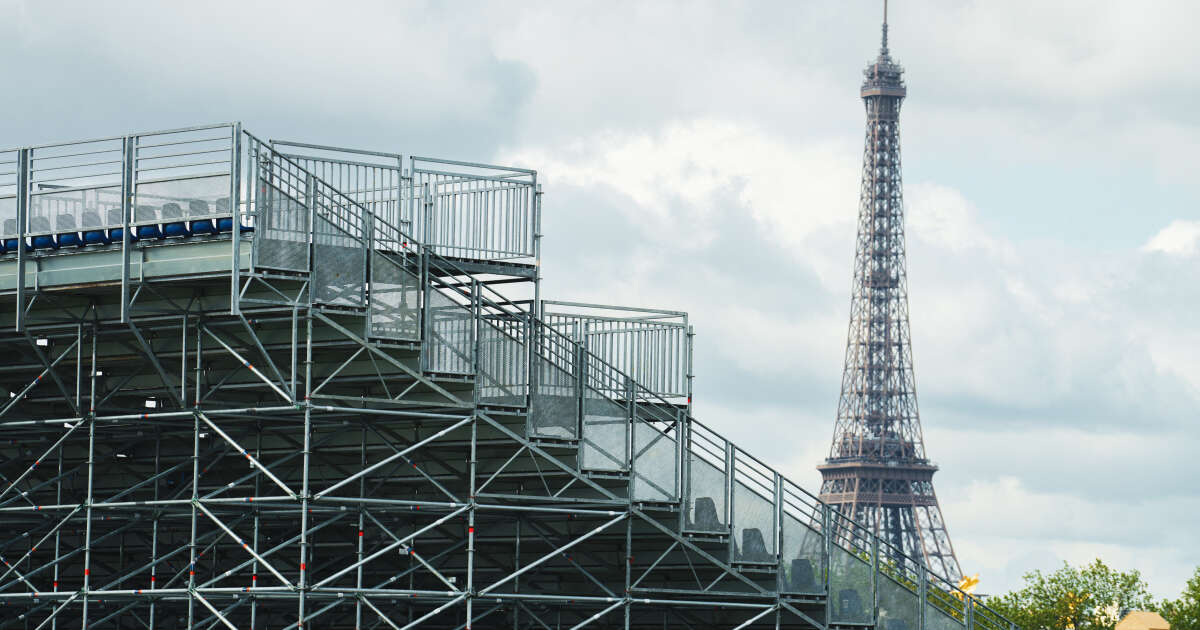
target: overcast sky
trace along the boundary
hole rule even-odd
[[[864,115],[858,94],[863,66],[878,52],[880,8],[875,0],[723,4],[650,2],[342,3],[70,3],[0,0],[0,67],[6,86],[0,105],[0,145],[11,146],[239,119],[257,135],[454,158],[506,162],[537,169],[544,186],[544,296],[688,310],[697,329],[696,415],[815,492],[820,482],[814,467],[827,455],[837,401],[848,316]],[[901,116],[914,357],[928,453],[942,467],[934,481],[963,571],[982,574],[981,592],[1004,592],[1028,570],[1101,557],[1119,568],[1140,568],[1157,596],[1175,596],[1200,559],[1200,321],[1200,160],[1199,3],[1174,2],[894,0],[892,4],[890,50],[906,68],[909,94]]]

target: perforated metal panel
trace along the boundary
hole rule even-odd
[[[740,476],[734,478],[733,495],[734,559],[739,562],[756,563],[767,563],[774,562],[774,501],[765,495],[767,490],[751,479],[744,480]]]
[[[421,287],[419,278],[403,268],[401,260],[379,251],[374,251],[371,256],[370,307],[370,336],[384,339],[416,341],[420,339],[420,303]]]
[[[361,240],[335,224],[318,212],[315,216],[312,281],[312,290],[314,302],[330,305],[357,307],[364,305],[365,273],[365,249]]]
[[[691,531],[709,533],[724,533],[729,531],[726,513],[726,487],[727,475],[723,468],[716,465],[695,451],[693,446],[693,451],[688,454],[689,492],[686,520],[686,530]]]
[[[579,409],[580,402],[573,355],[567,350],[564,357],[556,357],[552,360],[542,356],[535,357],[537,384],[532,396],[529,423],[529,435],[537,437],[574,438],[578,436]]]
[[[925,609],[924,630],[963,630],[964,624],[958,617],[962,617],[962,612],[954,609],[948,606],[944,607],[933,603],[927,603]],[[942,596],[948,598],[953,597],[943,593]]]
[[[783,592],[809,594],[823,593],[825,590],[824,541],[820,533],[809,527],[793,516],[785,513],[783,517],[781,547]]]
[[[255,251],[257,267],[284,271],[305,272],[309,270],[310,211],[305,203],[262,179],[256,203],[258,215]]]
[[[670,501],[676,499],[676,442],[670,427],[655,426],[635,420],[633,424],[633,480],[631,486],[631,492],[635,500],[654,501]]]
[[[879,616],[877,627],[881,630],[920,630],[920,603],[916,591],[917,585],[904,585],[882,573],[878,578],[879,602]]]
[[[833,622],[867,624],[872,622],[874,614],[874,604],[871,565],[864,559],[856,556],[839,546],[834,546],[830,560],[830,597],[833,603],[831,618]]]
[[[429,293],[429,307],[427,311],[429,338],[424,348],[428,355],[428,367],[433,372],[453,374],[473,374],[471,346],[473,334],[473,319],[471,311],[438,291],[432,289]]]
[[[520,320],[493,316],[479,321],[479,368],[477,372],[477,386],[481,402],[520,406],[526,405],[528,390],[528,354],[523,342],[525,322]]]
[[[619,471],[628,469],[628,444],[629,418],[628,409],[589,387],[585,389],[582,431],[581,467],[588,470],[607,471]]]

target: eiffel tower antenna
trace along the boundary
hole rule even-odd
[[[887,15],[888,13],[888,0],[884,0],[884,5],[882,28],[882,36],[881,51],[883,55],[887,55],[888,47],[887,37],[888,33]]]
[[[962,576],[933,488],[932,478],[937,469],[926,454],[917,402],[909,326],[903,205],[898,122],[901,104],[906,96],[903,68],[892,60],[887,49],[887,4],[885,0],[880,56],[866,68],[861,93],[867,116],[851,311],[841,391],[834,434],[828,458],[820,467],[823,479],[821,498],[909,557],[922,559],[928,567],[956,581]]]

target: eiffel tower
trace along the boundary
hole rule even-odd
[[[851,312],[842,384],[836,423],[828,459],[818,467],[823,477],[821,498],[894,547],[890,555],[922,559],[929,568],[956,581],[962,576],[931,481],[937,468],[926,455],[917,403],[909,327],[898,119],[901,105],[906,93],[902,67],[891,58],[888,48],[887,6],[885,1],[881,48],[877,59],[866,68],[861,93],[867,116]]]

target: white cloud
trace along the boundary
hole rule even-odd
[[[1158,252],[1178,256],[1193,256],[1200,247],[1200,221],[1188,220],[1176,220],[1158,232],[1142,246],[1143,251]]]

